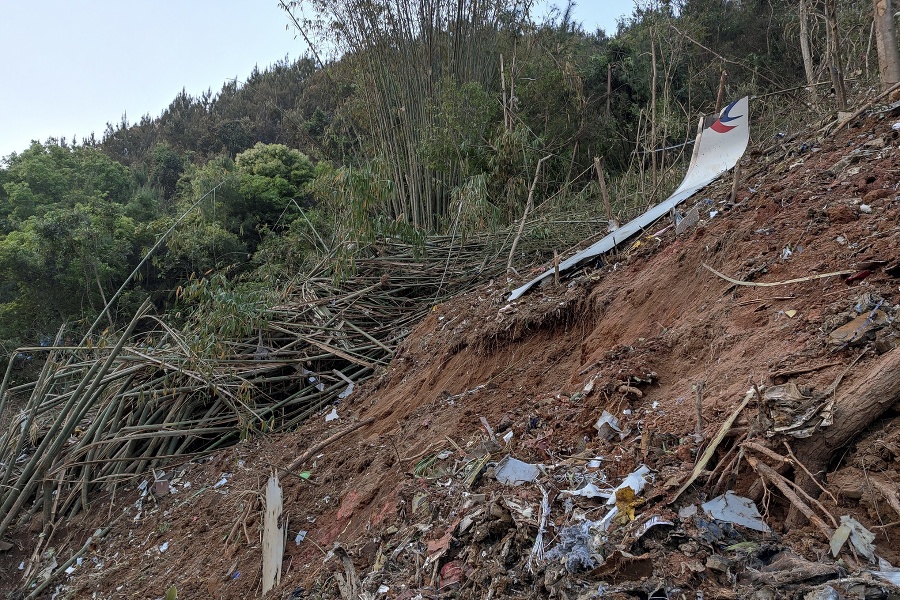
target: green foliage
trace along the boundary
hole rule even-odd
[[[805,81],[796,39],[799,13],[792,1],[642,0],[613,37],[582,31],[567,8],[538,24],[518,2],[477,3],[364,0],[349,2],[310,1],[318,21],[302,22],[346,54],[319,69],[310,56],[292,63],[285,60],[195,97],[181,91],[159,117],[109,125],[102,139],[71,146],[57,139],[34,145],[0,163],[0,339],[17,341],[54,330],[61,321],[80,322],[95,316],[148,249],[186,214],[119,302],[123,312],[149,292],[163,310],[177,302],[196,324],[201,347],[215,349],[214,336],[244,334],[257,319],[261,290],[278,288],[325,259],[338,279],[352,272],[362,248],[381,237],[396,237],[423,249],[426,232],[452,230],[463,235],[505,226],[521,217],[538,161],[547,156],[534,189],[535,204],[559,210],[595,211],[599,199],[593,157],[603,157],[615,210],[638,210],[676,183],[690,153],[656,151],[692,138],[697,115],[712,111],[721,72],[727,68],[726,98],[767,93]],[[837,0],[846,64],[863,80],[876,60],[867,49],[872,2]],[[827,75],[820,0],[810,2],[813,53],[821,79]],[[535,226],[535,236],[552,236],[550,224]],[[764,102],[790,103],[789,96],[773,96]],[[776,114],[765,126],[774,129],[781,125]]]
[[[2,231],[8,232],[24,223],[29,217],[42,215],[56,205],[72,206],[90,201],[95,197],[104,197],[114,202],[126,202],[130,193],[131,182],[127,169],[114,161],[97,149],[84,147],[72,148],[49,142],[43,145],[35,143],[26,151],[11,156],[3,178],[4,197],[0,212],[5,218]]]
[[[201,356],[224,358],[227,354],[226,341],[249,338],[262,327],[269,317],[269,307],[276,303],[276,298],[271,289],[258,282],[235,283],[220,272],[206,277],[190,277],[184,286],[179,288],[179,307],[186,315],[183,331],[193,350]]]
[[[463,173],[477,173],[483,171],[488,160],[488,149],[487,140],[498,117],[499,108],[493,97],[480,85],[474,82],[467,82],[459,86],[447,81],[440,86],[440,94],[429,109],[434,117],[421,141],[419,156],[427,166],[437,172],[451,173],[456,169],[461,169]]]
[[[221,223],[204,219],[202,213],[191,213],[167,239],[164,252],[157,253],[151,260],[157,280],[161,280],[169,288],[196,273],[205,273],[231,266],[246,264],[249,257],[246,245],[233,233],[224,229]],[[174,220],[172,217],[165,217],[148,225],[144,233],[148,239],[156,239],[171,226]]]
[[[1,333],[2,337],[33,336],[53,330],[59,323],[75,316],[94,317],[105,303],[104,295],[126,276],[133,250],[134,222],[124,215],[121,205],[95,198],[90,204],[77,204],[73,207],[59,206],[49,209],[41,215],[29,217],[18,230],[9,233],[0,240],[0,278],[15,285],[15,296],[9,297],[3,312],[15,318],[3,321],[2,326],[17,330]]]
[[[156,145],[151,151],[149,177],[150,183],[160,189],[165,201],[171,200],[176,192],[177,183],[184,170],[184,159],[176,153],[168,143],[163,142]]]
[[[276,231],[265,229],[262,233],[262,240],[252,258],[253,269],[252,279],[264,282],[274,287],[282,286],[296,274],[307,272],[326,255],[335,244],[334,220],[330,219],[323,211],[316,209],[308,209],[286,227]]]

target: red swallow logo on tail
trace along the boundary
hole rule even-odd
[[[736,105],[738,101],[734,101],[725,108],[720,118],[713,123],[710,127],[713,131],[723,134],[729,132],[738,126],[730,126],[725,124],[740,118],[744,115],[734,116],[730,116],[730,110]]]

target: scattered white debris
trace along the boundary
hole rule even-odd
[[[684,506],[679,509],[678,514],[679,518],[684,519],[696,515],[698,511],[697,505],[693,504],[692,505]]]
[[[885,571],[868,571],[872,574],[896,586],[900,586],[900,570],[890,571]]]
[[[169,542],[167,541],[166,541],[158,547],[159,553],[163,553],[167,551],[169,546]]]
[[[338,420],[339,416],[337,412],[336,407],[334,407],[331,412],[327,414],[325,418],[325,422],[329,422],[331,421]]]
[[[479,418],[481,422],[488,434],[491,440],[495,443],[497,442],[493,428],[490,425],[485,417],[481,416]]]
[[[637,496],[643,489],[647,482],[647,476],[650,472],[650,468],[645,465],[641,465],[638,469],[628,475],[617,487],[613,489],[607,502],[608,505],[616,505],[615,492],[626,487],[630,487]]]
[[[295,544],[299,546],[301,543],[305,538],[308,532],[304,530],[300,530],[295,537]]]
[[[577,490],[565,490],[561,491],[561,494],[573,496],[578,496],[588,498],[595,498],[599,497],[604,498],[609,498],[609,492],[600,489],[592,482]]]
[[[381,584],[383,585],[380,585],[376,592],[376,593],[380,595],[387,594],[390,590],[390,589],[387,585]]]
[[[872,542],[876,536],[857,521],[848,515],[844,515],[840,517],[841,524],[835,532],[830,541],[830,547],[833,556],[837,556],[845,542],[849,539],[854,548],[861,554],[871,561],[875,561],[875,548]]]
[[[233,473],[223,473],[221,477],[213,487],[213,489],[217,489],[227,484],[228,483],[228,479]]]
[[[505,434],[503,435],[502,439],[506,445],[510,443],[514,436],[514,431],[510,430]]]
[[[601,416],[595,424],[594,427],[598,430],[599,436],[603,439],[610,440],[616,437],[616,434],[621,434],[621,431],[618,419],[607,411],[604,410]]]
[[[862,213],[867,214],[871,214],[872,212],[872,208],[870,205],[866,204],[861,204],[859,207],[859,211]]]
[[[641,537],[651,528],[658,525],[667,525],[671,526],[675,524],[674,523],[661,517],[657,515],[651,517],[638,528],[636,535],[639,539]]]
[[[747,498],[736,495],[734,492],[728,491],[724,495],[716,497],[701,505],[703,509],[711,518],[731,523],[762,532],[768,532],[769,528],[763,520],[754,502]]]
[[[534,481],[540,475],[540,469],[535,465],[518,460],[508,455],[498,463],[495,469],[495,476],[498,481],[507,485],[516,486],[522,483]]]

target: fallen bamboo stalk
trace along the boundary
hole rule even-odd
[[[356,430],[375,421],[375,417],[371,417],[359,422],[348,428],[334,434],[328,438],[308,449],[301,455],[290,463],[285,469],[289,471],[294,470],[309,458],[335,441]]]
[[[849,275],[856,272],[852,270],[847,270],[816,275],[777,282],[748,282],[735,279],[721,273],[705,263],[701,263],[702,266],[717,276],[735,285],[755,287],[773,287],[805,282],[820,279],[838,276]]]
[[[699,476],[711,459],[719,444],[725,439],[726,435],[736,419],[750,401],[754,394],[748,392],[745,396],[743,401],[721,426],[717,434],[710,442],[688,479],[675,494],[669,502],[674,502]]]

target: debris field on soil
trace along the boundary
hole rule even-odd
[[[740,597],[898,597],[900,550],[900,371],[898,367],[900,199],[900,148],[890,112],[859,119],[825,138],[798,135],[744,157],[742,185],[731,203],[729,176],[691,198],[700,222],[678,235],[664,221],[574,277],[506,302],[511,285],[496,279],[434,307],[397,349],[390,365],[351,394],[322,409],[293,432],[251,439],[201,459],[165,467],[103,496],[54,534],[53,555],[30,556],[43,524],[36,513],[29,528],[11,533],[11,548],[0,552],[0,587],[14,590],[26,563],[50,575],[83,548],[67,573],[46,585],[45,597],[162,598],[173,586],[181,597],[244,598],[260,595],[267,481],[277,471],[284,507],[277,524],[285,539],[279,581],[265,597],[280,598],[623,598]],[[543,268],[520,274],[522,282]]]

